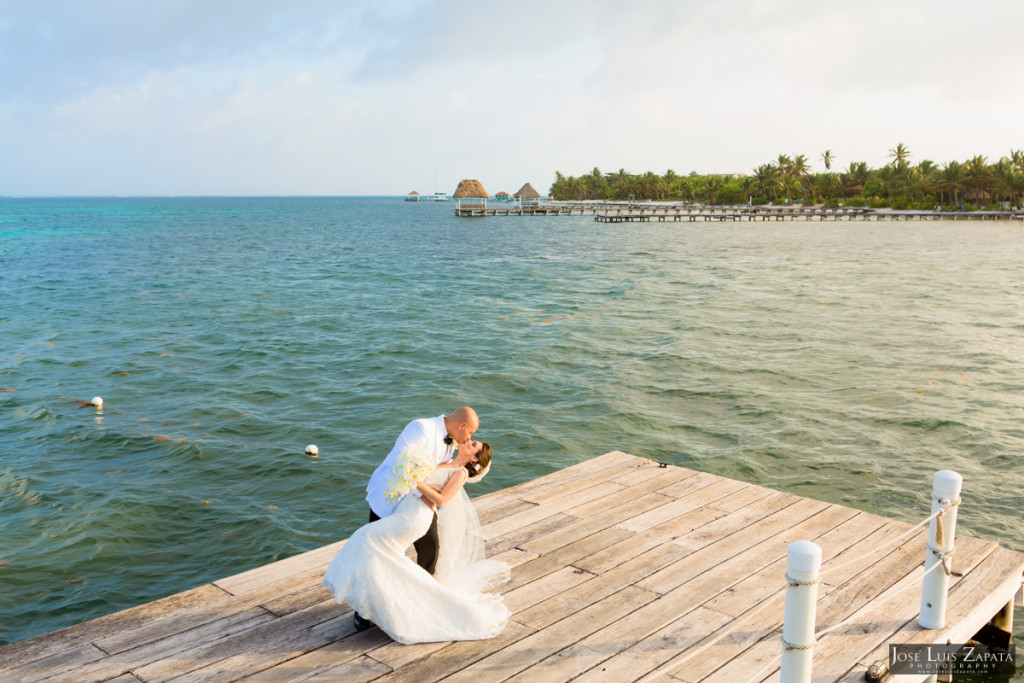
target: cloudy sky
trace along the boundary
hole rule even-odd
[[[992,160],[1024,146],[1024,3],[1019,0],[868,0],[837,2],[826,0],[520,0],[514,3],[440,0],[0,0],[0,195],[315,195],[400,194],[454,189],[460,178],[479,178],[490,191],[514,191],[527,180],[546,192],[557,170],[576,176],[598,166],[604,171],[748,172],[782,153],[807,155],[821,171],[820,152],[830,148],[843,167],[853,160],[882,166],[890,149],[902,141],[913,157],[941,162],[983,154]]]

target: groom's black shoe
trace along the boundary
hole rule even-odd
[[[353,623],[357,631],[365,631],[373,626],[372,622],[364,618],[356,612],[354,612]]]

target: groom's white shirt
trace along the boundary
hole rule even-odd
[[[455,447],[446,445],[443,440],[447,433],[444,423],[444,414],[435,418],[425,418],[412,421],[402,431],[389,455],[374,472],[368,484],[366,500],[377,517],[384,518],[391,514],[400,501],[390,502],[385,495],[390,477],[394,469],[397,459],[406,447],[421,448],[423,452],[433,457],[436,466],[452,460]],[[408,494],[420,497],[419,491],[414,489]]]

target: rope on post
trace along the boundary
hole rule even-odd
[[[945,544],[944,537],[943,516],[952,508],[959,505],[962,499],[959,496],[954,499],[946,499],[932,493],[932,499],[938,502],[940,507],[935,516],[936,522],[935,544],[940,547]]]
[[[952,576],[951,564],[951,560],[955,553],[955,548],[945,553],[940,549],[935,547],[930,543],[926,544],[927,548],[939,561],[939,565],[941,565],[945,574],[947,577]]]
[[[793,577],[787,572],[785,575],[786,582],[788,587],[813,586],[820,583],[820,578],[816,578],[811,580],[798,579]],[[807,644],[794,644],[787,641],[785,637],[780,637],[783,645],[782,653],[794,650],[808,650],[813,649],[817,639],[812,639],[811,643]]]
[[[816,638],[809,644],[797,645],[787,642],[784,637],[781,640],[783,647],[782,652],[784,653],[789,651],[798,650],[808,650],[813,649],[816,643]]]
[[[787,572],[785,576],[788,586],[808,586],[820,584],[820,577],[810,580],[797,579],[793,577]]]

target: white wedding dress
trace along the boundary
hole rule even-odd
[[[332,592],[339,603],[346,603],[363,617],[373,622],[396,641],[406,644],[492,638],[502,631],[510,615],[499,595],[485,592],[510,579],[508,565],[484,558],[484,544],[476,514],[464,490],[460,491],[438,511],[439,552],[435,578],[406,555],[406,549],[427,532],[432,520],[433,512],[420,498],[409,495],[402,499],[392,514],[358,529],[338,552],[326,571],[322,584]],[[425,482],[441,489],[456,468],[440,468],[430,474]]]

